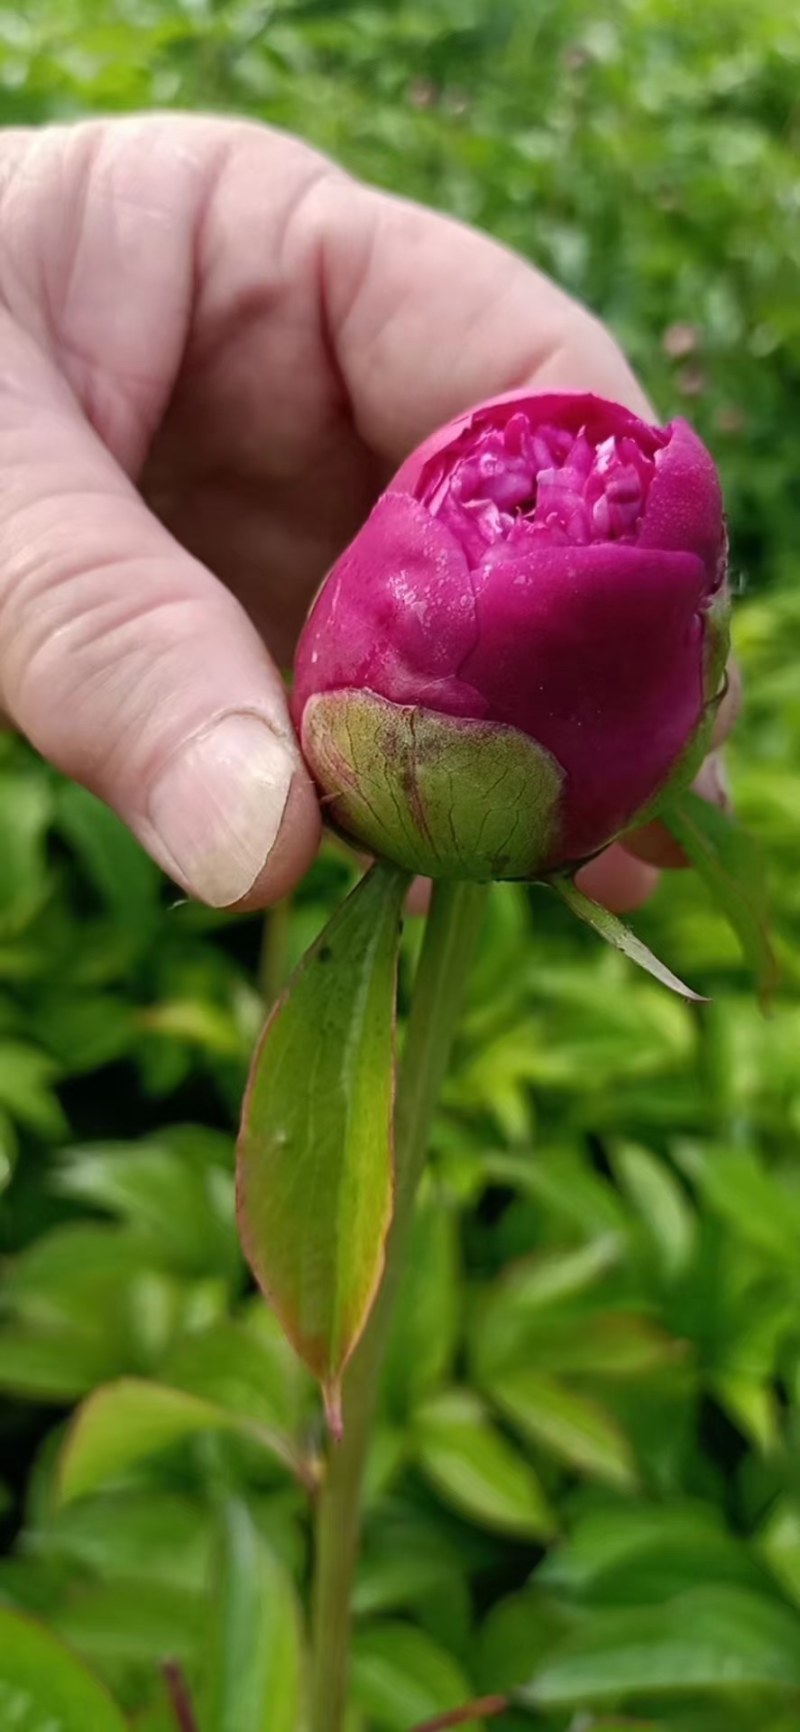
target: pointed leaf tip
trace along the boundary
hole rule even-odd
[[[689,987],[655,956],[639,937],[615,915],[583,894],[571,878],[557,877],[550,881],[571,911],[607,942],[616,948],[662,984],[689,1002],[706,1003],[707,999]]]
[[[322,1384],[332,1433],[341,1435],[340,1376],[365,1326],[383,1271],[386,1239],[392,1217],[395,987],[401,913],[409,875],[382,863],[369,870],[304,957],[267,1022],[253,1062],[245,1100],[237,1157],[238,1207],[241,1236],[250,1265],[298,1353]]]

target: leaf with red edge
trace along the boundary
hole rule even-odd
[[[240,1229],[248,1261],[299,1355],[322,1383],[332,1432],[341,1430],[340,1389],[341,1374],[365,1326],[383,1271],[386,1238],[392,1216],[395,987],[400,917],[409,878],[396,868],[379,863],[361,881],[302,960],[268,1020],[252,1065],[238,1147],[238,1200]]]

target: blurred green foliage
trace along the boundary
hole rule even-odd
[[[796,816],[800,803],[800,295],[800,19],[789,0],[687,7],[678,0],[224,0],[39,0],[25,11],[0,4],[0,114],[7,124],[158,105],[242,110],[301,132],[369,178],[478,222],[546,267],[613,324],[663,413],[688,412],[717,452],[727,487],[748,707],[730,758],[738,806],[768,854],[783,982],[771,1018],[760,1017],[730,933],[692,875],[670,879],[637,923],[647,941],[713,1002],[690,1010],[578,932],[546,893],[496,890],[442,1114],[383,1393],[358,1589],[352,1732],[399,1732],[473,1694],[524,1685],[522,1701],[498,1725],[561,1732],[796,1732],[800,1724],[800,901]],[[141,1732],[169,1732],[164,1660],[181,1661],[201,1704],[202,1732],[295,1732],[302,1681],[301,1601],[308,1573],[308,1499],[285,1454],[313,1459],[320,1433],[316,1400],[247,1282],[233,1227],[231,1136],[259,1014],[259,925],[180,906],[110,814],[6,739],[0,750],[0,1165],[7,1186],[2,1215],[0,1470],[8,1551],[0,1566],[0,1724],[25,1729],[118,1726],[118,1714],[56,1640],[83,1656]],[[350,869],[331,851],[299,892],[285,936],[296,958],[340,895]],[[43,1620],[54,1636],[20,1635],[19,1611]],[[231,1719],[234,1686],[249,1692],[248,1724]]]

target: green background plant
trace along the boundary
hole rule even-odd
[[[425,0],[194,3],[165,0],[39,0],[26,10],[0,6],[0,116],[7,124],[158,105],[242,110],[301,132],[369,178],[478,222],[552,271],[613,324],[664,414],[688,413],[718,454],[728,496],[747,711],[729,758],[738,807],[769,855],[782,984],[770,1020],[760,1017],[730,933],[692,874],[670,880],[636,923],[645,940],[713,1001],[697,1010],[674,1000],[577,929],[546,892],[494,891],[415,1230],[413,1263],[397,1320],[372,1463],[355,1648],[353,1732],[400,1732],[469,1695],[524,1684],[526,1701],[497,1724],[576,1732],[796,1732],[800,1724],[800,955],[796,815],[800,802],[800,334],[798,186],[800,22],[788,0],[754,9],[725,0]],[[295,1732],[302,1689],[302,1600],[308,1580],[308,1499],[274,1446],[276,1432],[315,1454],[317,1401],[247,1281],[233,1226],[232,1131],[259,1016],[260,924],[181,906],[107,812],[6,738],[0,746],[0,1160],[3,1177],[0,1468],[7,1556],[0,1562],[0,1720],[25,1730],[87,1722],[86,1675],[62,1653],[50,1672],[63,1696],[36,1705],[37,1658],[19,1638],[19,1612],[41,1621],[97,1674],[138,1732],[169,1732],[162,1661],[178,1659],[192,1682],[205,1732]],[[349,866],[331,850],[301,889],[287,925],[288,960],[299,956],[349,882]],[[67,1448],[71,1410],[97,1390]]]

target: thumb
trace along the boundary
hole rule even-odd
[[[294,740],[279,675],[243,609],[207,569],[185,552],[155,518],[87,423],[61,379],[35,370],[15,379],[7,367],[0,405],[0,694],[7,714],[45,756],[112,806],[158,862],[186,891],[214,906],[260,906],[285,894],[308,866],[316,849],[320,824],[317,803]]]

